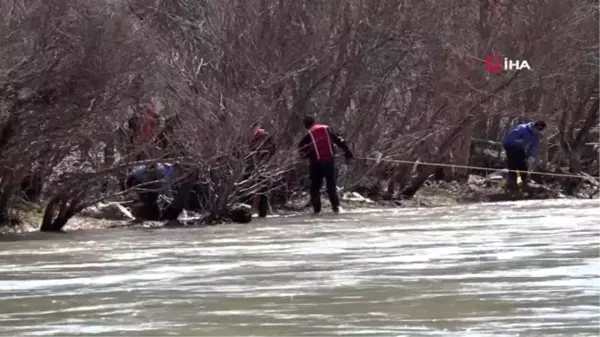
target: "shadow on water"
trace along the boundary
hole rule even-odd
[[[173,230],[184,227],[171,227],[167,226],[157,227],[129,226],[119,226],[121,227],[85,229],[79,229],[70,231],[54,232],[41,232],[9,233],[0,235],[0,242],[36,241],[75,241],[89,237],[100,237],[104,236],[109,239],[114,237],[116,233],[128,232],[153,233],[165,230]],[[198,226],[194,228],[199,228],[203,226]]]
[[[33,241],[40,240],[38,241],[53,240],[58,241],[63,240],[67,240],[71,239],[77,235],[77,231],[71,232],[41,232],[37,232],[15,233],[8,233],[0,235],[0,242],[5,242],[28,241]]]
[[[102,228],[67,230],[59,232],[42,232],[4,233],[0,234],[0,242],[28,241],[45,240],[76,240],[82,237],[92,235],[103,235],[112,236],[108,233],[121,232],[159,233],[162,231],[179,230],[200,229],[210,230],[214,225],[197,225],[165,226],[161,225],[149,226],[145,226],[144,223],[136,223],[127,225]],[[304,220],[307,224],[315,222],[326,222],[335,219],[342,221],[349,220],[348,216],[360,214],[375,214],[387,212],[387,209],[360,209],[352,211],[346,213],[347,217],[339,214],[332,214],[324,212],[317,216],[307,212],[297,212],[286,215],[282,215],[270,216],[265,219],[254,217],[252,223],[248,224],[223,224],[218,226],[259,226],[271,223],[276,223],[282,219],[295,220]]]

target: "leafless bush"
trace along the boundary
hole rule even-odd
[[[43,167],[48,177],[65,160],[74,162],[73,154],[105,145],[113,136],[114,130],[128,118],[124,113],[134,93],[131,78],[135,75],[146,70],[150,61],[147,55],[151,55],[133,25],[131,20],[119,13],[119,9],[109,1],[93,2],[63,0],[51,3],[30,3],[23,1],[8,1],[2,3],[0,67],[0,98],[5,108],[2,113],[2,123],[3,129],[0,162],[3,192],[12,192],[35,163]],[[74,173],[86,169],[84,165],[67,165],[60,174]],[[6,193],[3,210],[8,206],[12,193]],[[49,185],[49,198],[54,198],[54,186]],[[69,184],[85,184],[72,179]],[[76,193],[65,198],[72,198],[80,193]]]
[[[278,140],[288,148],[302,131],[300,120],[303,114],[316,113],[320,119],[342,128],[357,152],[366,155],[378,151],[386,157],[468,164],[472,138],[481,138],[498,140],[515,120],[542,118],[549,120],[557,132],[568,123],[581,134],[573,136],[579,144],[588,138],[590,126],[597,122],[596,93],[591,89],[597,81],[598,12],[592,3],[573,1],[547,1],[520,3],[507,1],[465,0],[448,4],[432,1],[398,3],[394,1],[316,3],[300,1],[271,1],[251,2],[231,1],[209,2],[201,6],[189,1],[178,2],[178,7],[168,7],[164,1],[156,8],[146,8],[145,14],[158,23],[154,27],[158,33],[168,35],[179,61],[194,94],[204,98],[213,97],[209,110],[215,112],[222,108],[219,102],[225,97],[237,102],[243,116],[255,116],[257,108],[262,110],[274,129],[283,133]],[[485,57],[496,53],[515,59],[529,60],[534,71],[489,75],[484,66]],[[411,167],[393,168],[392,180],[406,186],[402,194],[412,195],[431,171],[425,169],[416,179],[411,179]],[[555,165],[573,157],[567,147],[549,144]],[[349,181],[356,183],[365,172],[381,172],[371,169],[372,163],[358,162]],[[571,122],[559,121],[558,116],[583,105]],[[578,104],[571,98],[573,92],[579,93],[587,103]],[[449,172],[450,178],[464,176],[465,172]],[[558,145],[558,139],[551,134],[547,141]],[[581,145],[568,147],[576,149],[579,154]],[[570,47],[567,52],[557,45]],[[250,98],[245,104],[241,96]]]
[[[473,139],[499,140],[516,121],[545,118],[551,127],[543,148],[544,166],[568,166],[572,172],[590,171],[598,166],[597,154],[586,151],[585,143],[596,142],[593,128],[598,122],[598,8],[592,1],[563,0],[518,2],[483,0],[434,1],[350,0],[318,2],[301,0],[146,1],[130,0],[126,2],[69,0],[32,4],[17,0],[0,3],[0,115],[0,211],[7,209],[22,178],[32,170],[32,162],[44,168],[57,181],[46,188],[47,196],[84,193],[90,201],[108,192],[95,184],[134,162],[138,148],[123,150],[127,137],[125,126],[131,112],[152,97],[160,103],[165,126],[148,160],[175,160],[198,174],[212,212],[218,213],[266,181],[258,176],[268,176],[273,189],[297,184],[305,170],[294,148],[304,130],[301,121],[304,114],[313,114],[342,132],[359,158],[380,153],[384,158],[469,164]],[[388,180],[387,195],[413,195],[432,172],[430,168],[357,160],[344,179],[347,188],[357,188],[368,179]],[[250,125],[259,120],[277,142],[277,154],[249,176],[245,175]],[[493,74],[486,72],[485,57],[495,54],[529,62],[534,70]],[[91,179],[82,192],[63,187],[84,178]],[[448,179],[464,179],[466,170],[444,170]],[[90,165],[60,166],[83,158]]]

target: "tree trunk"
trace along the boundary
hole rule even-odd
[[[396,175],[393,175],[389,180],[386,189],[386,191],[383,196],[383,200],[392,200],[395,192],[396,182]]]
[[[60,202],[60,198],[58,197],[53,197],[48,203],[46,207],[43,215],[42,222],[40,230],[41,231],[45,232],[54,231],[53,228],[52,224],[55,217],[55,209],[59,206]]]
[[[457,164],[460,165],[468,166],[471,155],[471,147],[475,123],[471,123],[465,128],[463,133],[462,138],[460,149],[457,159]],[[469,170],[467,169],[456,169],[455,180],[466,180],[468,176]]]
[[[487,133],[488,127],[488,119],[486,116],[485,118],[481,118],[476,122],[476,126],[473,128],[472,137],[474,137],[480,139],[487,139],[488,135]]]
[[[487,134],[487,139],[490,140],[494,141],[498,141],[501,139],[502,123],[501,125],[502,117],[499,115],[494,115],[491,122],[490,123]]]
[[[36,202],[39,200],[43,187],[43,173],[41,167],[34,167],[29,175],[22,179],[20,186],[21,193],[23,194],[27,201],[32,202]]]
[[[114,139],[110,138],[112,139],[107,139],[107,141],[104,150],[104,167],[105,169],[110,167],[114,164],[115,160],[115,143]]]
[[[103,168],[108,169],[114,165],[115,159],[115,142],[113,138],[108,138],[106,142],[104,149]],[[103,183],[102,188],[103,192],[105,193],[110,189],[115,186],[110,186],[109,180]],[[117,180],[121,179],[117,176]]]
[[[430,173],[428,170],[423,170],[416,178],[412,180],[410,184],[402,190],[402,196],[405,198],[412,198],[416,193],[423,185],[427,179]]]
[[[0,182],[0,224],[3,224],[7,219],[9,202],[13,193],[13,188],[10,186],[5,181],[1,181],[3,182]]]
[[[79,199],[79,196],[70,199],[63,196],[59,196],[51,199],[46,207],[41,224],[40,231],[47,232],[61,232],[63,228],[72,217],[84,207],[78,205],[77,199]]]
[[[468,117],[463,119],[459,125],[455,127],[453,131],[450,133],[442,144],[437,155],[434,160],[439,161],[446,157],[448,153],[462,133],[461,131],[472,126],[474,122],[473,117]],[[433,167],[423,167],[418,176],[411,181],[409,185],[402,190],[402,196],[409,198],[413,197],[434,170]]]
[[[559,132],[560,134],[560,142],[561,148],[567,157],[569,165],[569,169],[571,173],[576,174],[580,172],[581,168],[581,164],[580,160],[581,156],[581,151],[586,137],[589,133],[592,127],[597,123],[598,117],[599,102],[598,98],[595,98],[588,111],[587,116],[576,136],[572,136],[572,125],[577,121],[570,121],[570,115],[567,109],[564,111],[561,117]],[[567,123],[571,124],[571,127],[567,128]],[[580,109],[583,109],[584,105],[583,103]]]
[[[576,149],[572,149],[569,155],[569,171],[573,174],[577,174],[581,172],[581,162],[580,149],[578,148],[574,148]]]
[[[575,175],[579,174],[581,169],[580,156],[580,148],[572,148],[569,154],[568,160],[569,166],[569,172]],[[574,195],[581,181],[575,178],[567,178],[567,180],[565,188],[565,192],[569,195]]]
[[[384,195],[384,200],[390,200],[394,198],[397,186],[403,186],[410,175],[411,167],[407,165],[400,165],[397,170],[395,174],[393,174],[388,183],[387,189]]]
[[[546,133],[544,133],[541,140],[540,147],[540,164],[542,168],[546,168],[548,166],[548,162],[549,156],[548,151],[549,145],[549,141],[548,137]]]

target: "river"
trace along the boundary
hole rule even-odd
[[[379,336],[597,336],[599,324],[599,227],[600,209],[598,201],[557,200],[473,205],[431,209],[374,210],[316,217],[304,216],[258,220],[251,225],[234,225],[199,228],[82,231],[63,234],[31,234],[0,237],[0,336],[96,335],[273,336],[315,336],[338,335]]]

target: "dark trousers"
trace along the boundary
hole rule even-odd
[[[258,213],[259,217],[263,217],[263,218],[267,216],[269,204],[268,203],[268,192],[267,194],[268,189],[266,186],[262,186],[259,191],[258,196],[259,200],[258,205]]]
[[[268,200],[269,188],[268,181],[263,176],[259,176],[257,181],[258,189],[256,193],[252,193],[248,195],[244,198],[245,203],[254,206],[254,199],[255,197],[259,198],[258,207],[258,215],[263,218],[267,216],[269,204]],[[256,165],[250,161],[246,165],[245,173],[242,178],[245,180],[249,179],[256,169]]]
[[[161,211],[158,202],[159,193],[154,191],[145,191],[143,192],[138,192],[138,195],[143,205],[143,217],[145,220],[156,221],[160,220],[161,216]],[[144,188],[150,189],[148,186]]]
[[[333,210],[336,211],[339,209],[339,198],[337,192],[335,163],[333,159],[329,161],[310,163],[310,194],[312,206],[315,213],[319,213],[321,210],[321,205],[320,192],[324,178],[326,181],[326,187],[329,199]]]
[[[158,199],[161,193],[162,186],[159,182],[147,184],[142,187],[137,191],[140,199],[143,205],[143,218],[151,221],[176,220],[185,208],[187,200],[191,193],[192,186],[192,182],[187,179],[184,179],[173,187],[174,196],[172,201],[166,208],[162,210],[158,203]],[[144,182],[137,181],[134,179],[128,179],[126,183],[126,187],[129,188],[139,185],[144,184]]]
[[[173,193],[173,200],[161,214],[161,220],[177,220],[179,216],[183,211],[188,203],[188,200],[192,192],[193,184],[189,177],[187,177],[173,186],[172,185]]]
[[[515,190],[517,186],[517,172],[514,172],[514,170],[518,170],[524,185],[527,185],[528,181],[528,171],[527,156],[524,150],[520,148],[516,147],[505,147],[506,156],[507,156],[508,180],[508,185],[510,189]]]

